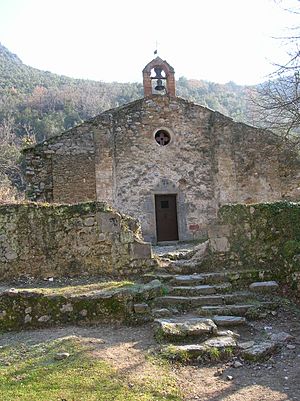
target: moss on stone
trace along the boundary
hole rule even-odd
[[[283,251],[283,255],[287,258],[291,258],[295,255],[300,253],[300,241],[294,240],[289,240],[284,243],[282,253]]]

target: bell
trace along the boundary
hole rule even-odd
[[[158,79],[163,79],[164,77],[162,75],[162,68],[160,67],[154,67],[155,75],[155,77],[153,78]]]
[[[162,84],[162,80],[160,79],[158,79],[157,82],[157,84],[154,89],[158,91],[162,91],[165,90],[165,86]]]

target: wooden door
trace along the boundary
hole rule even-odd
[[[178,240],[178,233],[177,214],[176,195],[155,195],[156,224],[157,236],[157,241],[174,241]]]

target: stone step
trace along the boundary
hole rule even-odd
[[[162,348],[161,352],[163,356],[169,359],[175,360],[179,360],[185,362],[192,360],[202,361],[209,360],[209,361],[214,360],[214,361],[232,357],[238,348],[237,341],[234,335],[218,335],[220,336],[215,336],[203,342],[197,344],[177,345],[169,345]]]
[[[174,341],[178,341],[192,337],[193,338],[197,337],[202,339],[210,337],[212,335],[217,333],[217,327],[215,323],[211,319],[205,318],[179,318],[175,319],[157,319],[154,321],[156,325],[155,335],[157,339],[166,339]]]
[[[249,287],[250,290],[254,292],[259,292],[266,293],[275,292],[278,290],[279,286],[277,282],[275,281],[265,281],[261,282],[253,282]]]
[[[244,349],[241,353],[242,357],[246,360],[253,362],[261,362],[267,359],[275,353],[282,345],[278,342],[267,341],[263,341],[261,342],[255,343],[254,345],[248,348]]]
[[[243,343],[239,343],[233,333],[231,334],[228,330],[222,335],[217,335],[204,341],[199,344],[175,345],[174,344],[165,346],[161,349],[162,355],[168,359],[177,360],[184,362],[195,360],[199,362],[208,361],[217,361],[223,359],[231,359],[236,354],[240,355],[243,358],[248,361],[255,362],[262,362],[268,359],[280,349],[281,345],[277,342],[259,340],[255,342],[251,340],[252,345],[248,347],[244,348]]]
[[[267,309],[273,309],[275,306],[273,302],[261,302],[259,303],[239,304],[227,305],[203,306],[198,309],[198,313],[203,316],[225,315],[242,316],[253,315],[254,315]]]
[[[192,296],[175,296],[169,295],[161,297],[157,297],[155,300],[155,305],[165,306],[170,305],[183,306],[189,308],[200,306],[213,305],[224,305],[242,301],[249,298],[251,294],[248,292],[237,292],[239,293],[223,294],[214,295]]]
[[[224,284],[214,285],[209,285],[187,286],[182,286],[170,287],[169,290],[169,294],[172,295],[187,296],[191,295],[195,296],[200,295],[204,295],[220,293],[231,291],[232,287],[230,283],[222,283]]]
[[[154,316],[156,318],[168,318],[172,317],[174,313],[173,314],[172,310],[165,308],[155,308],[153,309],[152,310],[152,316]]]
[[[181,274],[159,273],[148,273],[143,276],[143,280],[147,281],[155,279],[159,279],[160,281],[168,283],[173,286],[191,286],[206,285],[218,283],[224,283],[228,282],[235,286],[243,286],[248,285],[256,281],[269,280],[272,276],[272,272],[265,270],[258,270],[249,270],[237,271],[229,270],[231,271],[213,272],[208,272],[189,274]]]
[[[247,323],[247,321],[245,317],[237,316],[231,316],[233,315],[228,316],[216,315],[212,317],[213,322],[219,327],[227,327],[238,326],[243,325]]]
[[[215,273],[204,273],[200,274],[182,275],[174,275],[174,277],[169,281],[173,285],[179,285],[190,286],[208,284],[219,282],[223,282],[226,281],[226,274],[222,272],[219,272]]]

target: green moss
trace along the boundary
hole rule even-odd
[[[167,360],[176,361],[183,363],[187,363],[190,362],[190,356],[188,352],[184,350],[178,349],[179,348],[171,344],[162,349],[160,353],[160,356],[167,359]]]
[[[210,359],[216,361],[221,359],[221,354],[220,350],[216,347],[210,347],[207,351],[208,354]]]
[[[283,255],[287,258],[291,258],[297,254],[299,254],[300,252],[300,241],[294,240],[289,240],[284,243],[282,253],[283,251]]]
[[[219,211],[219,219],[218,224],[230,226],[230,234],[227,239],[230,245],[228,252],[224,253],[212,253],[210,256],[210,263],[216,268],[236,268],[248,270],[252,269],[268,271],[268,279],[275,279],[285,284],[289,284],[296,289],[295,283],[291,278],[294,272],[299,270],[299,258],[296,256],[300,254],[300,203],[284,202],[269,203],[246,205],[226,205],[221,207]],[[253,281],[263,279],[254,272]],[[236,281],[233,276],[232,283],[243,281],[242,277]]]

